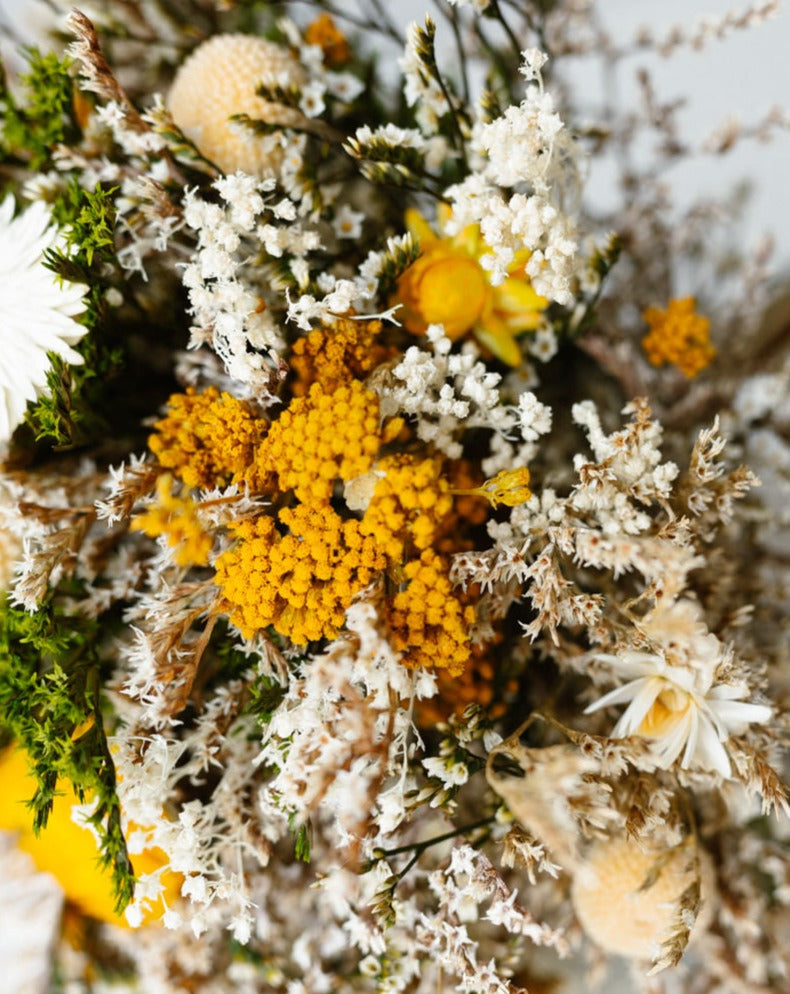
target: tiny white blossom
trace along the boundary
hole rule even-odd
[[[362,232],[362,222],[364,219],[364,214],[353,210],[348,204],[343,204],[337,211],[332,225],[335,235],[341,239],[355,239],[359,238]]]

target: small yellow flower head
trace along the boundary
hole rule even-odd
[[[373,579],[374,573],[386,567],[386,558],[373,538],[362,535],[358,520],[343,521],[331,507],[300,505],[280,511],[279,521],[289,532],[281,537],[272,518],[264,517],[239,525],[236,530],[239,542],[217,559],[215,581],[232,608],[230,619],[248,637],[270,625],[297,645],[336,636],[345,622],[345,613],[355,595]]]
[[[694,297],[671,299],[665,312],[653,306],[645,310],[642,316],[651,329],[642,341],[648,360],[656,367],[668,362],[674,365],[688,378],[693,378],[709,365],[715,355],[715,350],[710,342],[709,333],[710,323],[707,318],[696,313]]]
[[[267,102],[255,93],[259,85],[301,86],[305,79],[304,70],[287,49],[262,38],[240,34],[222,34],[213,36],[198,47],[181,66],[167,97],[167,106],[177,126],[196,146],[203,156],[227,173],[240,170],[253,175],[270,175],[276,172],[282,159],[282,153],[276,136],[261,137],[229,120],[233,115],[244,114],[266,123],[291,127],[299,125],[304,119],[299,111],[277,103]]]
[[[401,661],[408,667],[431,667],[447,670],[451,676],[463,673],[471,655],[469,629],[475,619],[475,609],[468,604],[465,608],[453,592],[446,562],[431,549],[425,549],[419,558],[406,563],[402,570],[408,585],[393,598],[389,618],[395,648],[404,653]]]
[[[344,34],[337,27],[332,17],[324,11],[306,27],[304,38],[306,44],[319,46],[324,54],[325,62],[331,66],[338,66],[348,62],[351,56],[351,49]]]
[[[515,340],[517,336],[538,326],[548,301],[535,292],[524,269],[529,257],[527,252],[517,253],[509,270],[509,275],[501,285],[493,286],[479,259],[490,251],[480,234],[479,225],[470,225],[451,239],[438,236],[417,211],[407,211],[407,227],[419,243],[423,253],[400,278],[394,300],[402,305],[398,317],[411,333],[423,334],[429,324],[443,324],[446,335],[454,341],[471,332],[499,359],[513,366],[520,364],[521,354]]]
[[[254,490],[273,475],[279,480],[279,491],[293,490],[298,500],[316,504],[328,504],[337,479],[348,481],[370,470],[381,443],[378,398],[359,381],[353,381],[328,392],[318,383],[314,383],[306,396],[295,398],[270,428],[268,434],[258,449],[256,459],[248,478]]]
[[[163,467],[173,471],[188,487],[208,489],[239,481],[252,464],[256,447],[265,433],[267,423],[256,416],[248,405],[226,393],[221,393],[214,387],[210,387],[199,395],[191,388],[184,394],[175,394],[169,398],[167,415],[155,425],[155,433],[149,439],[149,447]]]
[[[678,899],[695,880],[695,870],[689,849],[683,846],[667,851],[645,850],[633,840],[622,838],[599,842],[593,846],[586,861],[574,876],[572,898],[575,913],[590,938],[605,951],[635,959],[650,960],[656,955],[672,924]]]
[[[361,379],[384,361],[390,350],[376,342],[382,326],[380,321],[359,321],[341,318],[330,325],[315,329],[294,343],[291,364],[297,376],[293,389],[296,396],[303,396],[314,382],[318,382],[328,394],[352,379]]]
[[[213,537],[206,532],[197,514],[197,504],[190,497],[177,497],[172,494],[172,476],[165,474],[157,482],[157,501],[131,521],[131,529],[141,531],[150,537],[165,535],[169,546],[174,549],[173,559],[176,564],[184,567],[208,565],[213,544]]]
[[[452,499],[447,482],[440,477],[440,463],[432,459],[419,461],[407,456],[382,459],[376,468],[385,475],[377,483],[361,524],[363,533],[371,535],[394,563],[403,559],[405,548],[410,545],[419,550],[428,549],[433,543],[441,523],[452,510]]]
[[[460,490],[453,489],[452,493],[477,496],[487,499],[494,508],[501,504],[511,507],[525,503],[530,500],[532,493],[529,488],[530,474],[526,467],[521,467],[513,470],[503,470],[477,488]]]

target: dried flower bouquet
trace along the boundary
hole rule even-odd
[[[642,116],[625,106],[584,121],[566,64],[602,52],[615,70],[644,52],[695,46],[767,20],[777,5],[763,2],[695,29],[618,46],[603,34],[594,4],[575,0],[450,0],[404,34],[383,3],[108,0],[50,21],[61,47],[28,53],[28,69],[2,89],[0,244],[0,570],[4,589],[0,659],[0,907],[11,994],[457,992],[477,994],[589,990],[616,957],[635,991],[698,994],[782,992],[790,986],[790,809],[781,770],[790,688],[787,591],[790,587],[790,357],[786,320],[761,320],[768,293],[768,252],[718,251],[710,233],[729,205],[698,205],[680,216],[667,200],[661,172],[685,154],[673,106],[640,74]],[[606,155],[621,163],[622,204],[604,217],[584,197],[588,162]],[[786,126],[778,111],[748,128],[712,136],[714,152]],[[659,141],[649,163],[631,154],[648,136]]]

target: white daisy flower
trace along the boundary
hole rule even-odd
[[[86,328],[73,319],[84,310],[84,286],[59,280],[44,264],[44,253],[58,242],[58,232],[47,206],[40,202],[33,203],[15,218],[15,199],[9,195],[0,206],[0,444],[8,440],[16,427],[23,421],[27,404],[38,397],[46,384],[46,375],[51,363],[47,352],[54,352],[69,364],[82,364],[83,358],[71,348],[85,333]]]
[[[633,679],[605,695],[585,710],[590,713],[615,704],[630,702],[611,733],[613,737],[640,735],[652,740],[654,757],[662,768],[668,768],[681,756],[681,767],[715,770],[725,779],[731,777],[731,764],[724,744],[732,734],[741,734],[751,722],[766,722],[773,712],[769,707],[740,700],[745,688],[730,684],[714,684],[711,670],[707,668],[693,670],[686,667],[670,665],[661,655],[627,649],[618,656],[603,654],[597,658],[609,663],[618,673]]]

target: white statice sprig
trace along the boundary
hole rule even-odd
[[[273,366],[269,355],[283,346],[282,333],[261,301],[249,262],[262,249],[271,258],[292,257],[292,269],[301,261],[306,266],[305,255],[319,247],[320,241],[316,233],[300,224],[294,225],[296,207],[287,199],[275,202],[268,195],[274,190],[274,181],[257,179],[241,172],[221,177],[213,184],[221,199],[219,203],[204,200],[195,190],[187,190],[184,199],[185,226],[197,234],[197,245],[191,260],[183,269],[182,280],[188,291],[193,322],[190,348],[208,341],[223,361],[230,376],[257,392],[268,392]]]
[[[471,224],[477,224],[490,251],[481,257],[481,263],[490,273],[493,286],[505,281],[517,252],[527,250],[530,254],[524,269],[536,292],[566,307],[574,302],[574,283],[581,274],[574,206],[578,203],[581,187],[580,156],[556,109],[551,94],[544,90],[540,70],[546,57],[536,50],[527,50],[522,71],[528,81],[525,98],[518,106],[512,105],[493,121],[481,120],[474,125],[470,142],[471,151],[480,159],[481,167],[445,192],[453,207],[451,220],[445,225],[445,232],[452,237]]]
[[[432,351],[413,346],[409,347],[386,381],[376,387],[381,395],[382,415],[406,414],[415,420],[418,438],[432,444],[450,458],[459,458],[463,450],[461,439],[464,432],[474,428],[487,428],[505,438],[523,441],[528,446],[517,454],[522,465],[534,453],[533,442],[550,428],[551,412],[530,393],[522,395],[516,406],[506,404],[499,388],[502,381],[500,374],[489,370],[482,361],[473,342],[465,342],[459,352],[452,351],[452,343],[440,325],[431,325],[426,332]]]

